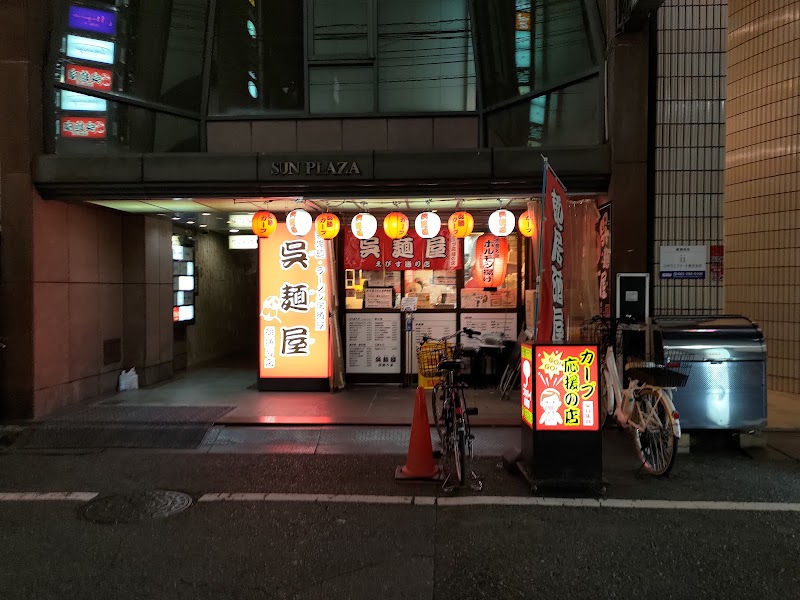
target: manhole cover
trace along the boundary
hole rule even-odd
[[[182,512],[192,504],[192,498],[186,494],[174,491],[151,491],[127,495],[114,495],[102,497],[88,504],[82,511],[83,517],[90,521],[101,523],[131,523],[143,520],[164,518]]]

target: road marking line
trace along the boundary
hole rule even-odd
[[[197,502],[218,502],[222,501],[261,502],[347,503],[352,504],[439,506],[444,507],[479,506],[528,506],[574,508],[643,509],[712,511],[789,512],[800,512],[800,503],[752,502],[649,500],[645,499],[608,499],[523,496],[477,496],[455,497],[367,495],[309,494],[289,493],[209,493],[201,497]]]
[[[98,492],[15,492],[11,493],[0,493],[0,502],[22,502],[45,501],[73,501],[84,502],[89,501],[98,496]]]
[[[432,496],[418,496],[413,499],[415,505],[428,506],[432,506],[436,504],[436,497]]]

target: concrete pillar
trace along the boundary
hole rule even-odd
[[[644,31],[616,35],[616,2],[607,2],[608,41],[608,133],[611,150],[611,178],[609,188],[612,216],[612,275],[614,283],[618,272],[648,272],[648,130],[650,33],[647,27]]]
[[[0,131],[0,201],[2,219],[2,283],[0,294],[2,300],[1,335],[7,339],[8,347],[3,353],[3,381],[0,414],[8,418],[32,417],[33,379],[33,213],[35,194],[31,178],[31,157],[41,149],[41,54],[50,5],[42,0],[6,0],[0,6],[0,121],[6,124]]]

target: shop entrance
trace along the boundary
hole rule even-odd
[[[537,231],[520,232],[519,218],[528,210],[539,210],[534,196],[461,198],[327,198],[323,200],[292,198],[119,201],[96,202],[110,208],[146,215],[166,232],[170,247],[173,285],[170,304],[159,302],[158,310],[169,311],[172,327],[172,376],[149,381],[150,366],[138,367],[143,389],[99,399],[113,404],[231,406],[220,422],[319,424],[404,424],[410,422],[414,397],[403,384],[416,384],[416,346],[424,335],[439,338],[465,326],[482,332],[480,339],[464,339],[465,379],[475,396],[471,403],[481,409],[478,422],[516,424],[518,417],[516,392],[505,402],[495,390],[520,333],[533,318]],[[279,262],[268,263],[251,228],[253,215],[264,209],[274,214],[278,226],[285,228],[289,214],[298,208],[308,213],[312,221],[308,246],[314,277],[301,281],[279,279],[288,272]],[[279,372],[277,385],[262,387],[265,358],[264,326],[275,324],[274,347],[279,353],[305,349],[304,343],[281,338],[298,327],[317,330],[328,350],[325,391],[288,383],[315,377],[306,369]],[[569,226],[593,232],[564,252],[596,281],[597,197],[574,198]],[[325,311],[321,312],[324,326],[315,323],[317,303],[307,325],[292,324],[304,307],[283,297],[283,284],[305,284],[309,291],[317,285],[317,249],[325,247]],[[568,326],[576,332],[582,319],[597,314],[598,288],[582,285],[588,277],[575,271],[565,287],[575,309]],[[313,220],[322,213],[333,213],[339,220],[339,233],[320,247],[315,240]],[[402,213],[409,229],[403,236],[390,236],[382,224],[390,213]],[[280,300],[270,311],[281,320],[266,321],[262,283],[281,284],[270,295]],[[351,222],[361,213],[374,216],[376,232],[357,236]],[[414,224],[423,213],[438,217],[441,230],[420,235]],[[507,235],[494,235],[490,219],[497,210],[510,212]],[[451,232],[447,221],[456,213],[468,213],[472,230]],[[413,307],[411,330],[406,332],[407,311]]]

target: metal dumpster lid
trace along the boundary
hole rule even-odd
[[[704,316],[671,316],[657,317],[653,319],[654,324],[664,331],[678,330],[686,332],[699,333],[710,333],[728,330],[751,331],[758,328],[754,322],[742,315],[706,315]]]

